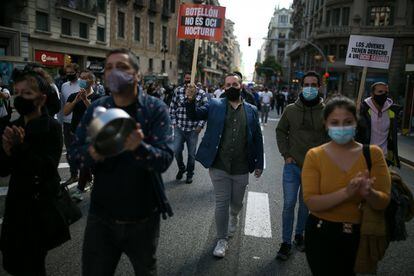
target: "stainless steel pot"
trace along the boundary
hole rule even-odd
[[[95,148],[96,152],[104,157],[108,157],[117,155],[123,151],[126,138],[127,138],[136,127],[136,121],[123,110],[118,108],[113,108],[107,109],[103,107],[97,107],[94,111],[94,118],[91,122],[88,128],[88,135],[92,144]]]

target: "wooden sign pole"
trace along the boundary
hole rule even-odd
[[[198,53],[201,40],[199,39],[195,39],[194,49],[193,56],[192,66],[191,77],[191,84],[194,85],[196,72],[197,72],[197,65]]]
[[[365,84],[367,72],[368,67],[363,67],[363,69],[360,84],[359,91],[357,99],[357,104],[356,102],[357,107],[357,111],[359,114],[362,98],[362,97],[364,93],[365,88]]]

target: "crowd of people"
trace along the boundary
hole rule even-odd
[[[82,252],[82,275],[113,275],[122,254],[127,254],[137,275],[156,275],[156,253],[160,227],[160,217],[172,216],[172,211],[164,190],[162,175],[169,167],[175,157],[178,167],[176,179],[181,180],[186,175],[185,184],[193,183],[195,161],[200,162],[209,172],[215,197],[216,244],[212,254],[219,258],[225,257],[230,239],[237,229],[250,174],[261,178],[264,165],[264,152],[261,124],[267,125],[269,111],[275,109],[281,117],[276,129],[277,146],[284,160],[283,179],[282,243],[276,257],[283,262],[289,258],[293,246],[305,254],[313,275],[354,275],[362,223],[361,204],[377,211],[385,209],[390,199],[391,180],[387,165],[399,166],[395,120],[399,107],[392,102],[386,82],[372,85],[372,94],[362,104],[360,120],[354,101],[342,96],[334,96],[326,103],[320,94],[321,80],[317,73],[309,72],[304,75],[298,95],[285,88],[275,91],[262,87],[244,87],[239,71],[225,75],[222,87],[208,88],[190,83],[191,73],[185,73],[182,86],[165,88],[154,82],[143,83],[136,56],[127,49],[115,49],[107,53],[103,85],[90,70],[81,70],[77,64],[68,64],[54,81],[40,66],[31,65],[13,75],[14,107],[21,117],[10,123],[7,101],[11,96],[9,90],[0,87],[0,119],[2,131],[2,145],[0,149],[0,176],[11,175],[0,241],[4,269],[13,275],[46,275],[45,262],[47,252],[70,239],[69,226],[64,224],[51,228],[50,223],[59,221],[55,201],[60,183],[58,166],[64,143],[70,168],[70,177],[63,185],[79,181],[72,198],[80,201],[87,185],[93,184]],[[136,127],[127,138],[122,153],[111,157],[102,156],[91,143],[87,129],[98,106],[124,109],[136,122]],[[367,165],[363,146],[368,144],[372,166]],[[295,207],[298,200],[299,204],[294,235]],[[197,150],[199,136],[205,127],[205,133]],[[183,156],[184,145],[187,145],[187,163]]]

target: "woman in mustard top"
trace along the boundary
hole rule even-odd
[[[358,247],[361,218],[362,213],[359,209],[360,202],[365,201],[374,209],[385,209],[389,203],[390,185],[390,175],[381,149],[375,145],[370,147],[372,163],[371,171],[369,173],[362,149],[363,145],[354,141],[357,119],[355,103],[346,97],[334,97],[326,104],[324,112],[325,126],[332,141],[315,148],[309,150],[306,156],[302,172],[302,180],[304,201],[310,211],[305,232],[305,238],[306,256],[313,275],[355,275],[353,270]]]

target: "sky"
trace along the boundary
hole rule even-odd
[[[221,6],[226,7],[226,17],[234,22],[235,34],[240,45],[242,56],[242,72],[245,77],[246,75],[247,80],[251,80],[254,69],[254,65],[256,61],[258,49],[260,50],[268,31],[268,26],[276,7],[283,8],[289,8],[293,0],[253,0],[219,0]],[[251,46],[248,48],[248,37],[251,37]]]

